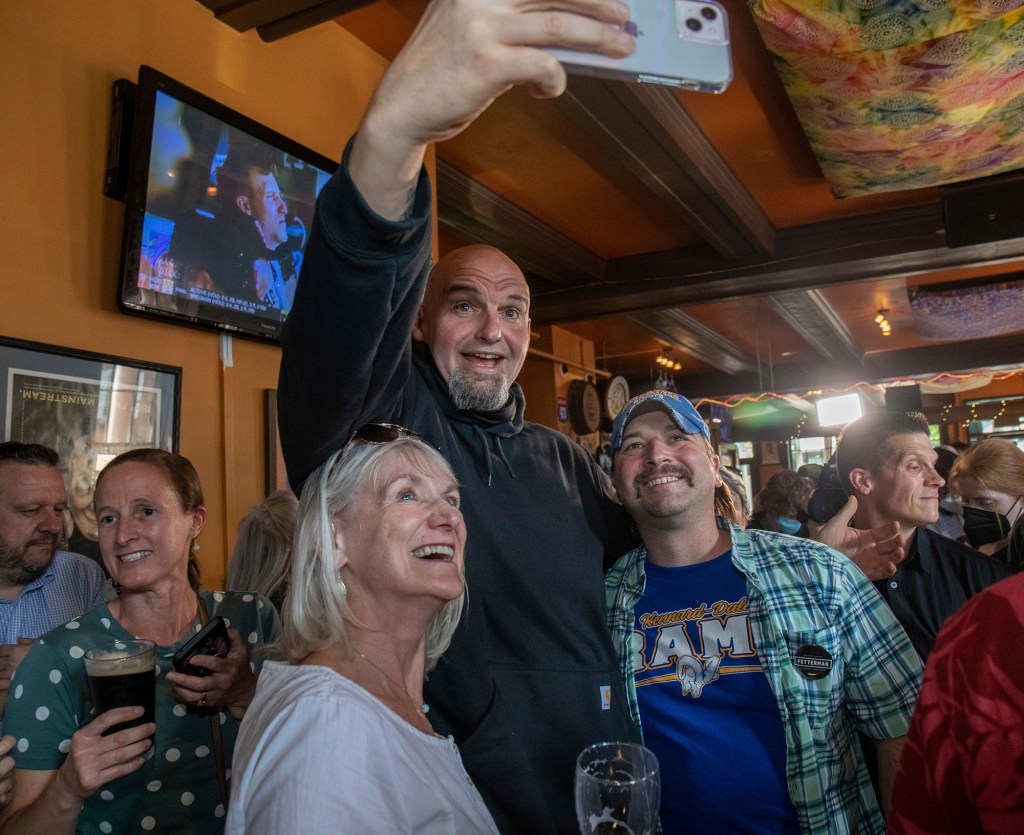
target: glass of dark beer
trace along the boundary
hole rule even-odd
[[[103,733],[107,735],[155,720],[155,642],[143,639],[119,639],[86,651],[85,656],[86,673],[97,716],[115,707],[140,706],[144,708],[144,714],[137,719],[115,725]]]

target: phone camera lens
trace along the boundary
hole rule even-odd
[[[699,32],[702,28],[702,23],[698,19],[694,18],[688,18],[686,21],[686,27],[690,30],[694,32]]]
[[[716,19],[718,15],[716,10],[711,7],[706,6],[701,8],[700,13],[702,17],[709,21],[712,21]]]

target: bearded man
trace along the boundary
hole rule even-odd
[[[114,593],[99,566],[87,557],[58,549],[64,538],[64,516],[68,506],[65,484],[59,469],[59,457],[53,449],[37,444],[0,442],[0,642],[0,707],[6,698],[12,675],[35,638],[113,597]]]

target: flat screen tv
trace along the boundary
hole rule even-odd
[[[141,66],[136,92],[125,197],[126,208],[118,296],[119,308],[125,312],[277,342],[299,279],[317,195],[338,164],[147,66]]]

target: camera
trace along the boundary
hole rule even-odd
[[[816,487],[810,497],[808,504],[808,514],[809,518],[820,524],[824,524],[839,512],[847,501],[847,495],[842,486],[837,467],[833,460],[824,466]]]

